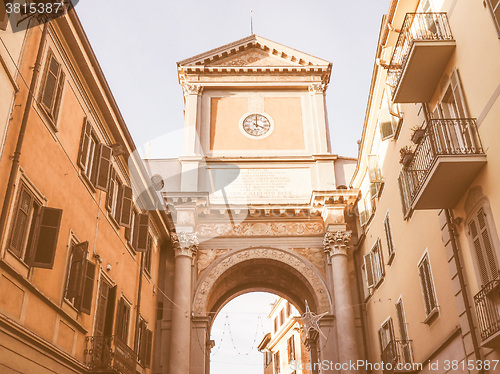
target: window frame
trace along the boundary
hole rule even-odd
[[[375,242],[368,253],[363,256],[366,285],[368,289],[376,289],[382,282],[385,277],[385,271],[382,251],[381,248],[381,241],[379,237]]]
[[[287,339],[287,348],[288,360],[288,364],[290,364],[296,361],[296,354],[295,345],[295,341],[294,334]]]
[[[431,322],[439,313],[439,307],[432,269],[430,261],[430,257],[427,249],[421,258],[418,263],[418,272],[420,283],[426,319],[422,322],[427,324]],[[426,275],[421,270],[425,264],[428,268],[428,279],[423,279],[422,275]],[[434,304],[434,307],[430,309],[432,300]],[[428,295],[429,299],[425,296]],[[423,280],[425,280],[425,285],[423,281]]]
[[[54,52],[49,48],[45,56],[43,73],[38,92],[38,105],[42,110],[49,122],[53,130],[57,132],[59,130],[57,124],[62,102],[65,83],[64,63],[58,61]],[[50,108],[44,101],[47,87],[47,81],[51,70],[52,61],[56,62],[58,66],[58,71],[56,76],[54,89],[51,98]]]
[[[115,334],[118,339],[122,342],[128,346],[128,342],[130,335],[130,331],[132,311],[132,303],[122,294],[118,301],[116,310],[115,325]]]
[[[396,254],[394,241],[394,237],[392,227],[390,220],[389,210],[386,214],[383,223],[386,240],[388,256],[387,264],[391,264]]]

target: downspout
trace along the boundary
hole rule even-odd
[[[135,324],[134,348],[134,349],[137,354],[139,354],[138,349],[138,343],[139,345],[138,338],[139,326],[140,316],[141,296],[142,288],[143,270],[144,256],[144,252],[141,252],[141,253],[139,280],[138,288],[137,301],[136,315]]]
[[[468,323],[475,355],[477,362],[482,360],[479,343],[475,331],[474,321],[466,287],[465,275],[464,274],[463,269],[459,255],[459,244],[457,240],[457,236],[452,211],[449,209],[445,209],[446,221],[453,253],[456,268],[466,313]],[[485,371],[480,369],[479,373],[483,373]]]
[[[34,98],[33,94],[35,90],[39,74],[43,52],[44,46],[47,38],[49,25],[47,21],[44,25],[42,34],[38,50],[35,64],[33,69],[33,73],[29,89],[28,96],[25,107],[22,120],[15,151],[13,156],[12,165],[7,186],[0,217],[0,242],[3,242],[3,236],[6,231],[6,225],[7,213],[13,193],[16,177],[20,162],[20,158],[24,139],[27,127],[29,116]]]

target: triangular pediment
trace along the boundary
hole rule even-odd
[[[193,66],[216,67],[269,67],[273,66],[282,67],[287,67],[316,66],[325,68],[331,66],[330,62],[272,41],[256,35],[252,35],[248,37],[192,57],[188,59],[178,62],[179,66],[189,67]]]

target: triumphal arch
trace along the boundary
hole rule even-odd
[[[234,297],[253,291],[268,291],[286,298],[304,313],[306,302],[315,314],[327,313],[320,321],[321,334],[311,330],[305,338],[313,361],[346,362],[359,359],[354,300],[356,290],[352,260],[352,231],[356,229],[352,208],[358,194],[347,187],[356,160],[339,157],[331,152],[325,102],[325,95],[332,68],[332,63],[252,34],[246,38],[179,62],[177,66],[185,104],[184,154],[176,160],[150,160],[147,166],[153,174],[159,174],[165,182],[162,193],[175,221],[176,239],[162,260],[160,289],[164,290],[159,307],[161,323],[155,344],[155,364],[157,372],[173,374],[208,374],[210,370],[211,326],[219,310]],[[337,372],[326,368],[322,373]]]

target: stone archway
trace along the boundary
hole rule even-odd
[[[193,294],[192,329],[191,360],[191,373],[206,374],[210,373],[210,334],[211,326],[217,314],[224,305],[234,298],[244,293],[255,291],[262,291],[274,293],[291,301],[301,313],[305,310],[305,299],[311,310],[317,313],[329,313],[321,322],[322,329],[325,333],[325,337],[309,341],[312,356],[313,360],[318,361],[316,342],[320,348],[322,359],[337,360],[336,333],[334,326],[332,295],[328,288],[326,280],[314,265],[304,257],[289,250],[266,247],[254,247],[230,251],[216,260],[205,270],[195,286]]]

